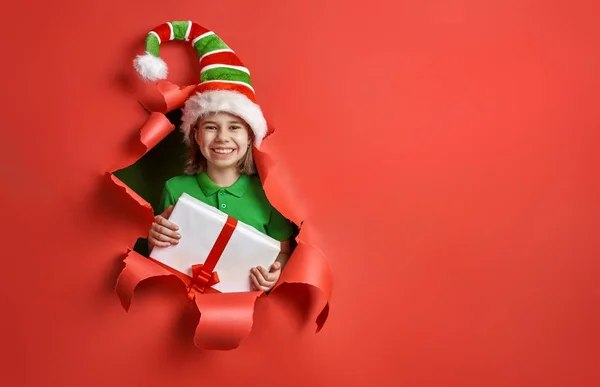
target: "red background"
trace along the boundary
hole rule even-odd
[[[211,1],[183,2],[106,0],[101,2],[66,1],[43,5],[23,0],[3,7],[2,42],[2,139],[0,143],[3,215],[2,228],[2,377],[9,386],[309,385],[498,386],[595,386],[600,382],[599,355],[600,291],[597,284],[600,267],[598,155],[600,112],[598,108],[599,10],[594,1],[370,1],[354,7],[343,1]],[[146,32],[164,21],[189,19],[214,30],[236,51],[251,70],[258,98],[277,125],[272,140],[278,160],[287,166],[316,230],[315,241],[328,256],[335,280],[330,316],[322,332],[314,336],[310,325],[301,332],[284,308],[265,301],[258,304],[254,331],[237,351],[201,353],[174,335],[184,300],[183,294],[145,287],[127,314],[111,291],[125,247],[135,241],[136,219],[100,190],[99,176],[122,159],[122,147],[147,117],[134,98],[131,59],[142,50]],[[196,60],[191,50],[176,44],[161,48],[176,84],[197,82]]]

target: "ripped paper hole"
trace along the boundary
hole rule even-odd
[[[176,116],[178,110],[194,90],[195,86],[179,87],[163,80],[146,89],[139,102],[151,113],[140,129],[139,138],[140,149],[124,155],[121,164],[126,168],[106,173],[110,178],[105,180],[131,199],[123,202],[142,208],[143,219],[149,230],[154,219],[153,208],[157,208],[160,190],[147,188],[161,186],[170,177],[180,174],[183,166],[185,151],[181,136],[167,116],[171,114]],[[311,298],[307,302],[295,304],[294,308],[317,311],[315,319],[317,333],[321,330],[327,319],[332,288],[332,276],[326,257],[316,246],[307,243],[305,235],[315,232],[307,219],[299,200],[286,187],[287,176],[279,169],[276,161],[264,150],[253,149],[257,169],[267,196],[272,203],[284,216],[301,227],[295,239],[296,245],[278,283],[271,293],[286,292],[285,284],[306,287],[320,296]],[[230,350],[238,347],[252,329],[254,308],[257,299],[264,292],[224,293],[209,293],[197,293],[193,299],[200,313],[200,317],[195,333],[194,342],[196,346],[207,349]],[[125,265],[118,278],[115,289],[124,308],[128,310],[134,298],[136,287],[145,279],[175,275],[143,254],[144,243],[140,243],[133,250],[127,247],[127,255],[124,261]],[[268,135],[263,142],[261,149],[268,149]],[[172,154],[180,154],[181,158],[172,159]],[[166,154],[171,155],[167,161]],[[185,283],[186,279],[178,277]]]

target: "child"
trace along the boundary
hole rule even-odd
[[[276,284],[291,252],[292,223],[282,216],[268,201],[256,171],[252,155],[252,145],[259,146],[267,131],[267,124],[260,108],[256,102],[248,71],[232,50],[212,32],[192,22],[168,22],[153,29],[146,38],[146,53],[135,59],[134,66],[143,78],[150,81],[166,78],[167,66],[159,56],[159,45],[163,40],[190,40],[200,59],[201,81],[195,93],[184,103],[181,129],[189,149],[184,175],[175,177],[166,182],[161,199],[161,214],[156,216],[148,235],[149,245],[163,247],[176,244],[180,238],[177,225],[168,220],[174,205],[184,192],[232,216],[281,242],[281,251],[275,262],[268,270],[260,266],[250,270],[250,279],[255,290],[270,291]]]

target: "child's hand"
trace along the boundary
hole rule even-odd
[[[162,214],[155,216],[155,222],[153,223],[148,235],[148,240],[151,245],[159,247],[164,247],[177,244],[181,236],[177,231],[179,227],[174,223],[169,221],[168,218],[171,214],[173,210],[174,206],[169,206]]]
[[[270,271],[267,271],[264,267],[260,266],[251,269],[250,277],[251,279],[252,285],[255,290],[270,291],[275,285],[279,279],[281,272],[281,263],[276,261],[271,267]]]

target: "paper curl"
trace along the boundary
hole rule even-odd
[[[140,102],[144,108],[150,112],[167,113],[183,106],[186,100],[193,94],[196,89],[195,85],[180,87],[169,82],[164,81],[160,81],[155,84],[150,85],[143,90],[143,94],[140,95]]]
[[[145,146],[145,152],[153,148],[169,134],[176,127],[161,113],[153,112],[140,130],[140,142]]]
[[[305,237],[311,227],[305,220],[305,215],[298,201],[286,187],[284,173],[278,169],[276,161],[266,152],[254,149],[256,165],[267,195],[277,209],[285,216],[300,226],[300,232],[296,239],[297,245],[283,271],[279,281],[272,293],[279,292],[282,284],[300,284],[318,292],[322,296],[315,300],[311,300],[311,305],[297,306],[311,310],[317,310],[316,323],[318,332],[323,326],[328,316],[332,285],[331,272],[325,256],[317,247],[308,243]],[[244,338],[248,336],[252,328],[255,302],[264,292],[246,292],[244,293],[211,293],[195,294],[195,304],[200,313],[200,319],[196,328],[194,342],[197,347],[208,349],[230,350],[238,347]],[[140,102],[151,114],[141,128],[139,140],[144,150],[138,155],[126,157],[126,162],[131,165],[164,139],[175,128],[164,115],[183,106],[184,102],[195,91],[195,86],[180,87],[164,81],[159,81],[146,91]],[[144,280],[155,277],[173,275],[172,273],[136,252],[128,249],[124,268],[118,277],[115,289],[125,310],[129,309],[137,286]],[[113,175],[109,173],[111,183],[132,199],[131,204],[141,206],[149,228],[154,218],[152,206]],[[263,145],[268,142],[268,135]]]
[[[228,350],[237,348],[245,337],[250,333],[253,323],[253,318],[255,301],[263,292],[257,291],[252,292],[232,293],[212,293],[200,294],[195,297],[195,302],[201,314],[199,323],[196,329],[194,340],[195,345],[201,348],[210,349]]]
[[[139,283],[146,279],[161,276],[169,276],[173,274],[134,251],[128,250],[128,253],[124,261],[125,265],[117,280],[116,291],[120,298],[123,306],[126,310],[129,310],[135,289]]]

